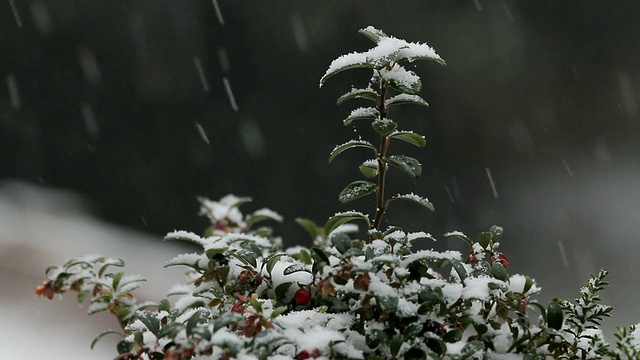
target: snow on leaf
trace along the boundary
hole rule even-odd
[[[426,145],[426,141],[424,137],[411,131],[395,131],[388,136],[391,138],[395,138],[401,140],[419,147],[423,147]]]
[[[361,108],[354,109],[347,118],[342,122],[346,126],[350,124],[355,120],[374,119],[378,117],[379,113],[377,109],[373,107],[359,107]]]
[[[376,191],[377,185],[374,183],[366,181],[359,180],[351,183],[346,186],[338,196],[338,200],[342,203],[347,203],[370,194]]]
[[[395,89],[404,93],[413,94],[418,93],[421,89],[422,84],[419,76],[410,70],[407,70],[399,64],[395,64],[391,69],[384,68],[379,71],[379,76],[390,84]]]
[[[385,106],[395,105],[402,104],[415,104],[428,107],[430,105],[423,99],[419,95],[406,94],[402,93],[385,100]]]
[[[427,199],[419,196],[412,193],[408,194],[401,195],[399,194],[395,196],[393,196],[391,200],[395,200],[399,199],[408,200],[419,204],[427,208],[432,211],[436,210],[435,209],[432,203]]]
[[[164,240],[180,240],[189,241],[197,244],[203,246],[208,242],[203,238],[194,233],[185,231],[174,231],[169,233],[165,236]]]
[[[375,154],[377,151],[376,149],[370,142],[362,140],[352,140],[337,146],[333,149],[330,155],[329,162],[331,162],[336,156],[345,151],[352,148],[358,147],[362,147],[367,148],[373,150]]]
[[[423,239],[427,239],[431,240],[435,242],[436,240],[431,234],[420,231],[421,232],[415,232],[406,234],[409,241],[414,241]]]
[[[361,98],[370,100],[375,101],[377,100],[377,93],[369,87],[364,89],[353,88],[348,92],[339,97],[337,101],[337,105],[340,105],[346,101],[352,99],[357,98]]]
[[[167,261],[164,266],[167,267],[179,265],[183,265],[193,267],[196,263],[200,261],[202,257],[202,254],[196,253],[186,253],[184,254],[180,254]]]

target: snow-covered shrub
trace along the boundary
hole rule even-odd
[[[199,252],[177,255],[165,265],[187,267],[186,282],[169,290],[168,298],[155,303],[138,303],[132,293],[143,279],[111,270],[124,265],[118,258],[92,257],[71,260],[62,266],[47,269],[47,280],[35,289],[37,294],[49,298],[75,290],[79,302],[90,301],[89,314],[107,310],[118,319],[121,330],[107,330],[95,339],[114,333],[120,337],[117,359],[406,359],[595,359],[599,358],[636,359],[640,356],[640,333],[635,327],[619,328],[616,347],[608,345],[598,325],[613,310],[600,302],[598,294],[607,284],[605,270],[593,277],[574,302],[557,299],[545,306],[534,299],[540,288],[527,276],[508,273],[509,259],[499,249],[504,230],[496,225],[472,239],[459,232],[446,233],[444,237],[454,237],[467,244],[469,252],[414,250],[413,244],[434,242],[436,238],[425,232],[406,232],[397,226],[381,229],[382,217],[395,200],[413,201],[432,211],[434,206],[425,198],[412,194],[385,195],[385,182],[390,166],[414,177],[421,174],[421,163],[413,157],[387,153],[392,142],[400,140],[422,148],[425,138],[410,131],[398,130],[398,124],[388,118],[390,108],[404,103],[427,105],[417,94],[422,86],[419,77],[399,64],[416,60],[431,60],[444,65],[444,61],[429,45],[405,42],[371,27],[359,31],[377,44],[370,51],[344,55],[332,63],[320,83],[337,73],[352,68],[372,68],[373,75],[367,88],[354,88],[338,99],[338,103],[357,98],[373,101],[373,106],[356,108],[344,121],[345,126],[356,120],[368,119],[380,139],[379,147],[359,138],[338,146],[330,153],[330,160],[349,148],[369,148],[374,158],[359,165],[363,176],[376,181],[357,180],[349,184],[338,196],[341,203],[372,195],[376,202],[374,217],[355,211],[338,212],[320,226],[307,219],[295,219],[311,236],[310,247],[282,248],[282,241],[267,227],[257,227],[265,220],[282,221],[282,216],[265,208],[244,216],[238,207],[251,200],[228,195],[217,201],[201,198],[201,214],[210,218],[211,226],[201,235],[180,230],[167,235],[165,240],[186,240],[203,248]],[[365,223],[366,232],[360,233],[357,223]]]

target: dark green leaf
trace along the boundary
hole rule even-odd
[[[372,122],[372,128],[381,136],[387,136],[394,132],[397,128],[398,124],[392,120],[390,119],[377,119]]]
[[[360,164],[359,169],[364,176],[371,179],[372,178],[376,177],[378,174],[378,163],[375,159],[371,161],[365,161],[361,166]]]
[[[408,131],[396,131],[389,135],[389,137],[401,140],[419,147],[423,147],[426,145],[426,141],[424,137],[416,133]]]
[[[493,225],[490,229],[490,233],[492,234],[492,238],[494,242],[499,242],[503,233],[503,228],[499,226],[495,225]]]
[[[280,315],[286,311],[287,311],[287,307],[286,306],[282,306],[277,308],[271,313],[270,318],[273,319]]]
[[[384,295],[386,296],[376,296],[376,297],[381,305],[385,307],[387,309],[393,311],[395,311],[397,308],[399,300],[397,296],[388,296]]]
[[[483,232],[479,234],[477,238],[477,242],[480,244],[483,249],[489,249],[492,239],[492,234],[489,232]]]
[[[159,321],[155,316],[153,313],[145,312],[137,318],[147,327],[147,329],[155,335],[157,335],[159,331],[160,325]]]
[[[468,237],[464,234],[458,231],[453,231],[455,232],[449,232],[444,234],[444,237],[447,238],[455,236],[456,237],[460,239],[469,245],[470,247],[473,246],[473,243],[469,237]]]
[[[421,164],[414,158],[408,156],[402,155],[393,155],[388,157],[383,158],[383,160],[390,165],[397,168],[413,177],[417,177],[421,175],[422,169]]]
[[[118,287],[119,284],[121,279],[124,274],[122,271],[115,274],[114,275],[112,281],[112,289],[115,291],[117,291]]]
[[[132,350],[133,344],[125,340],[121,340],[117,345],[117,350],[119,354],[129,353],[128,352]]]
[[[309,271],[305,265],[299,264],[294,264],[287,266],[283,271],[283,275],[286,275],[284,276],[297,272],[304,271],[309,272]]]
[[[327,79],[332,76],[346,70],[357,68],[374,68],[374,64],[369,62],[365,61],[363,62],[353,62],[347,63],[341,66],[334,67],[327,71],[320,81],[320,86],[322,86]]]
[[[403,76],[403,80],[400,81],[395,77],[388,79],[389,85],[400,92],[409,94],[414,95],[420,92],[422,84],[421,81],[413,71],[407,70],[403,70],[411,75]],[[408,79],[406,78],[417,78],[414,82],[407,83],[404,79]]]
[[[365,196],[375,192],[378,186],[374,183],[366,181],[359,180],[353,182],[346,186],[338,196],[338,200],[342,203],[347,203]]]
[[[389,36],[387,35],[382,31],[371,26],[367,27],[359,30],[358,32],[372,40],[374,43],[378,44],[381,39],[384,38],[388,38]]]
[[[378,100],[377,99],[377,93],[370,89],[353,89],[340,97],[337,101],[337,105],[340,105],[346,101],[355,98],[362,98],[374,101]]]
[[[325,262],[328,266],[330,264],[330,260],[328,255],[323,249],[316,247],[312,248],[312,250],[320,259],[320,260]]]
[[[318,227],[313,221],[305,218],[296,218],[295,220],[299,225],[305,229],[310,236],[314,239],[319,236],[323,236],[323,234],[321,234],[322,228]]]
[[[268,209],[260,209],[251,214],[246,221],[247,226],[250,227],[260,222],[268,220],[272,220],[280,223],[283,221],[282,217],[278,214]]]
[[[522,294],[526,294],[528,292],[535,283],[535,281],[528,276],[527,275],[525,279],[525,283]]]
[[[80,291],[77,296],[77,300],[79,303],[83,302],[90,293],[90,291],[88,290],[82,290],[84,291]]]
[[[466,269],[465,269],[463,265],[459,260],[455,259],[449,259],[453,267],[462,281],[464,281],[467,277]]]
[[[492,273],[494,277],[494,278],[507,282],[509,281],[509,276],[506,269],[505,268],[500,262],[496,261],[495,260],[492,264]]]
[[[352,111],[348,117],[342,122],[346,126],[352,124],[350,123],[356,120],[375,119],[379,116],[379,112],[376,108],[370,107],[365,108],[361,107]]]
[[[276,254],[269,258],[266,262],[267,265],[266,268],[268,274],[271,274],[273,268],[277,263],[281,257],[285,255],[286,254]]]
[[[484,343],[482,341],[478,340],[473,340],[464,345],[464,346],[461,351],[461,355],[462,355],[461,359],[466,359],[471,357],[476,353],[485,349]]]
[[[169,301],[167,300],[169,299],[162,299],[158,304],[158,311],[165,311],[169,312],[171,310],[171,306]]]
[[[352,245],[350,237],[347,234],[340,232],[336,233],[334,233],[331,237],[331,241],[332,243],[341,254],[343,254],[348,250],[350,249]]]
[[[424,350],[421,349],[416,347],[411,348],[405,352],[404,357],[405,360],[423,360],[427,359],[427,355]]]
[[[550,328],[557,330],[561,330],[564,320],[564,316],[562,308],[560,304],[556,301],[551,301],[547,308],[547,323]]]
[[[390,98],[385,101],[385,106],[389,107],[387,106],[402,104],[415,104],[428,107],[430,105],[423,99],[419,95],[405,94],[399,94],[395,96]]]
[[[173,338],[179,334],[185,327],[184,324],[175,322],[171,322],[163,326],[157,337],[160,338],[164,337]]]
[[[370,143],[366,141],[362,140],[352,140],[350,141],[335,147],[330,155],[329,162],[333,161],[335,157],[346,150],[358,147],[362,147],[372,149],[375,155],[377,152],[376,148]]]
[[[435,209],[432,203],[427,199],[414,194],[406,194],[402,195],[396,195],[387,201],[390,202],[399,199],[406,200],[419,204],[423,206],[432,211],[436,210]]]
[[[334,230],[341,225],[348,222],[359,219],[365,220],[369,226],[369,218],[365,215],[361,213],[352,211],[350,212],[338,213],[328,219],[324,226],[324,234],[329,235]]]
[[[112,334],[118,335],[123,338],[123,334],[122,334],[117,331],[113,330],[106,330],[108,331],[104,331],[97,335],[92,342],[90,348],[93,349],[96,343],[103,337],[107,335]]]
[[[293,283],[291,282],[285,282],[283,283],[282,283],[275,288],[275,292],[277,299],[283,299],[286,294],[286,293],[289,288]]]
[[[445,333],[442,338],[446,343],[454,343],[460,341],[462,338],[462,331],[459,329],[454,329]]]
[[[397,334],[392,337],[389,346],[391,354],[394,358],[397,357],[398,354],[404,341],[404,336],[401,334]]]
[[[201,310],[197,311],[195,311],[193,315],[188,319],[185,325],[186,327],[186,331],[187,337],[189,337],[193,334],[194,328],[195,328],[200,324],[208,321],[205,311]]]

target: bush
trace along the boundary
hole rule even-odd
[[[458,231],[443,235],[460,239],[470,247],[467,256],[457,251],[414,250],[412,244],[436,241],[428,232],[409,233],[396,226],[381,229],[383,216],[396,200],[414,202],[433,212],[434,207],[426,198],[413,194],[385,195],[385,182],[391,167],[415,178],[423,171],[417,158],[388,152],[391,144],[400,140],[422,148],[426,144],[423,135],[397,129],[399,124],[388,118],[391,108],[405,104],[428,105],[420,96],[421,78],[400,63],[427,59],[445,66],[445,62],[429,45],[402,41],[370,26],[359,31],[376,44],[369,52],[347,54],[333,61],[319,85],[338,72],[354,68],[371,68],[374,73],[367,88],[353,88],[338,99],[338,104],[357,98],[372,101],[373,106],[355,108],[343,122],[346,126],[357,120],[369,120],[381,143],[378,147],[360,138],[337,146],[330,154],[330,162],[347,149],[366,148],[374,155],[358,167],[366,179],[349,183],[337,198],[343,203],[370,196],[376,200],[374,217],[356,211],[338,212],[320,226],[307,219],[295,219],[310,234],[313,246],[282,249],[282,242],[269,227],[259,226],[264,221],[283,221],[280,215],[265,208],[244,216],[238,208],[251,200],[228,195],[217,201],[201,198],[201,215],[207,216],[212,223],[202,236],[181,230],[167,234],[166,240],[186,240],[202,247],[201,252],[177,255],[165,265],[188,267],[186,283],[168,290],[173,300],[164,299],[156,303],[138,303],[132,293],[144,279],[111,270],[124,265],[118,258],[84,257],[46,270],[47,280],[35,289],[37,294],[49,298],[74,290],[80,303],[88,299],[90,314],[107,311],[117,318],[122,329],[104,331],[94,341],[112,333],[120,337],[117,359],[402,359],[595,359],[599,358],[634,359],[640,357],[640,331],[633,326],[619,329],[615,348],[605,341],[599,324],[613,309],[600,303],[599,293],[607,284],[605,270],[593,276],[574,302],[556,299],[544,306],[533,297],[540,291],[531,277],[508,274],[509,258],[498,249],[504,237],[502,228],[495,225],[472,240]],[[365,223],[366,233],[360,233],[356,222]]]

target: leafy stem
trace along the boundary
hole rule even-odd
[[[390,141],[389,135],[386,136],[381,136],[381,143],[377,158],[379,171],[378,172],[378,184],[376,193],[377,201],[376,213],[373,224],[374,229],[379,230],[380,228],[382,218],[386,210],[386,205],[384,201],[385,184],[387,165],[382,159],[385,157]],[[380,75],[380,94],[377,100],[379,119],[382,120],[386,118],[388,110],[385,104],[387,90],[389,85],[388,82],[384,81]]]

